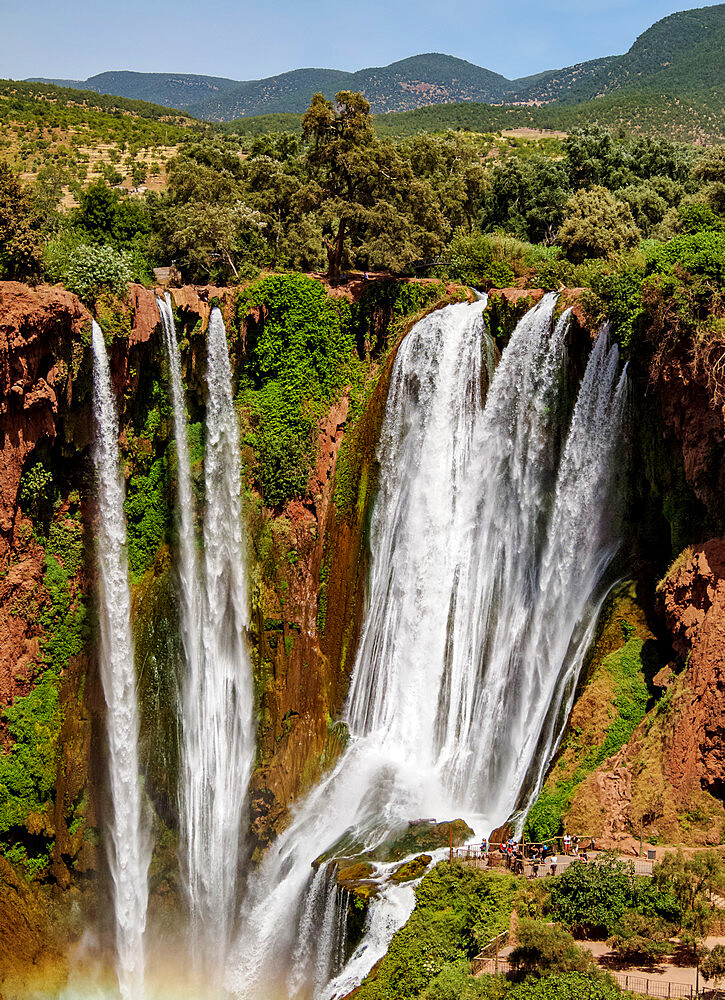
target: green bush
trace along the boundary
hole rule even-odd
[[[128,528],[128,562],[132,580],[137,581],[154,562],[157,551],[166,538],[170,523],[168,469],[167,459],[165,455],[152,462],[148,472],[135,472],[130,476],[125,504]]]
[[[436,979],[442,989],[444,984],[439,977],[453,965],[450,975],[454,982],[458,977],[464,961],[469,961],[495,935],[508,927],[517,882],[508,872],[484,872],[464,866],[440,863],[423,878],[416,891],[416,906],[408,922],[394,935],[388,951],[376,971],[363,981],[358,994],[361,1000],[381,1000],[393,996],[410,998],[418,996]]]
[[[66,288],[84,300],[93,300],[101,291],[106,290],[117,296],[125,293],[133,276],[133,257],[128,251],[116,250],[110,246],[81,244],[73,246],[65,252],[63,245],[55,244],[46,255],[45,260],[46,271],[51,280],[62,282]]]
[[[580,262],[586,258],[611,258],[636,244],[640,236],[628,204],[615,198],[606,188],[595,185],[590,188],[579,191],[571,197],[567,203],[562,224],[558,233],[558,241],[571,261]]]
[[[540,975],[549,972],[586,972],[592,969],[593,961],[591,953],[579,947],[570,933],[560,926],[533,920],[523,920],[518,924],[517,933],[518,943],[511,953],[509,960],[514,968],[526,974],[536,973]]]
[[[53,475],[44,465],[39,461],[22,473],[19,486],[18,497],[22,511],[35,519],[40,518],[42,514],[46,512],[49,504],[52,508],[53,486]]]
[[[611,936],[627,910],[636,909],[639,895],[639,887],[632,864],[620,861],[613,856],[603,856],[592,862],[574,862],[552,881],[551,896],[551,910],[555,918],[573,932],[602,937]]]
[[[471,234],[460,228],[454,234],[447,251],[449,262],[447,270],[451,278],[472,286],[485,288],[510,286],[514,280],[514,273],[506,262],[494,258],[494,245],[490,237],[480,232]]]
[[[595,973],[570,972],[563,974],[556,974],[527,980],[510,988],[506,994],[506,1000],[620,1000],[623,992],[612,977],[606,974]]]
[[[249,347],[245,360],[240,401],[249,416],[250,427],[245,441],[255,449],[257,475],[261,484],[265,503],[277,508],[294,497],[305,493],[314,452],[314,427],[322,412],[349,379],[358,366],[351,326],[351,308],[345,300],[329,297],[321,283],[300,275],[267,276],[241,292],[237,302],[237,317],[240,322],[253,310],[260,310],[260,323],[250,322]]]

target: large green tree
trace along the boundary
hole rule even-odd
[[[7,164],[0,162],[0,277],[15,279],[27,277],[38,272],[41,264],[41,246],[33,226],[33,203],[30,193]]]
[[[640,238],[629,204],[618,200],[604,187],[596,185],[575,193],[566,204],[563,221],[558,234],[558,240],[571,260],[578,263],[587,258],[600,258],[613,257],[622,251],[634,246]]]
[[[369,103],[361,94],[341,90],[333,103],[316,93],[303,119],[303,138],[308,144],[309,182],[300,197],[300,207],[317,212],[322,229],[330,280],[336,279],[344,265],[353,261],[364,267],[404,268],[419,256],[431,253],[442,246],[445,224],[428,182],[415,175],[411,166],[392,143],[380,141],[375,134]]]

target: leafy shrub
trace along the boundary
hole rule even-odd
[[[449,263],[448,272],[451,277],[466,284],[487,289],[493,287],[505,287],[511,285],[515,277],[509,265],[503,261],[494,259],[494,247],[490,238],[480,232],[470,234],[460,228],[454,234],[448,248]]]
[[[388,951],[377,970],[362,983],[359,992],[360,1000],[382,1000],[390,996],[416,997],[436,979],[442,991],[444,984],[439,977],[445,971],[455,983],[459,978],[463,962],[472,958],[488,940],[508,927],[516,886],[514,878],[506,872],[484,872],[464,866],[440,863],[424,877],[416,892],[416,907],[407,923],[394,936]],[[438,995],[428,992],[429,997]]]
[[[591,970],[593,963],[591,953],[579,947],[570,933],[560,926],[539,921],[523,920],[519,923],[517,930],[518,943],[510,955],[510,962],[516,969],[528,974],[534,973],[541,974],[548,972],[585,972]]]
[[[41,462],[37,462],[22,473],[18,493],[18,497],[22,510],[34,519],[39,518],[47,509],[49,500],[52,507],[52,493],[53,477],[51,472]]]
[[[562,224],[558,234],[558,240],[571,261],[578,262],[586,258],[602,258],[611,257],[636,244],[640,236],[628,204],[618,200],[605,188],[596,185],[573,195],[567,203]]]
[[[29,192],[6,163],[0,161],[0,278],[16,279],[37,273],[40,267],[41,255],[40,242],[36,234],[32,214],[32,204]]]
[[[638,897],[638,885],[632,864],[619,861],[613,856],[606,856],[594,862],[575,862],[553,881],[551,892],[551,908],[555,918],[575,933],[583,933],[593,936],[611,936],[625,912],[636,908]]]
[[[169,494],[167,470],[167,460],[164,455],[152,463],[147,473],[138,471],[132,474],[129,480],[125,508],[128,524],[128,562],[132,579],[137,580],[153,563],[160,545],[164,542],[170,523],[170,514],[168,500]]]
[[[133,276],[132,255],[125,251],[116,250],[109,246],[80,244],[72,247],[64,254],[62,245],[55,244],[46,255],[45,261],[46,271],[52,280],[62,282],[66,288],[84,300],[92,300],[104,289],[116,295],[124,294]]]
[[[675,928],[662,920],[639,912],[629,912],[624,914],[615,929],[615,933],[608,940],[609,946],[621,956],[626,958],[652,961],[662,955],[670,953],[674,949],[668,940]]]
[[[556,974],[527,980],[510,988],[506,994],[506,1000],[620,1000],[623,992],[611,976],[599,973],[570,972],[563,974]]]
[[[251,426],[245,440],[254,448],[258,474],[266,504],[276,507],[305,492],[313,454],[313,430],[323,406],[329,403],[351,375],[356,365],[355,344],[351,329],[350,307],[346,301],[329,297],[320,282],[295,274],[265,277],[239,294],[236,316],[242,321],[253,310],[260,310],[260,322],[250,321],[248,335],[249,349],[245,358],[241,403],[246,408]]]

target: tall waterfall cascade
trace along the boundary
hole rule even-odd
[[[241,478],[238,424],[232,396],[231,373],[224,322],[218,309],[212,309],[208,330],[205,495],[203,558],[197,554],[193,496],[187,438],[187,421],[180,362],[171,302],[158,299],[168,355],[178,461],[179,565],[183,643],[187,669],[182,688],[182,762],[180,786],[181,835],[192,932],[192,959],[213,980],[224,962],[234,921],[245,802],[254,753],[253,696],[251,665],[244,638],[248,619],[244,548],[241,520]]]
[[[98,496],[98,556],[100,641],[99,662],[106,707],[109,771],[112,811],[107,836],[109,865],[113,881],[118,979],[122,1000],[143,1000],[145,974],[144,943],[148,896],[148,870],[151,854],[150,834],[144,818],[138,749],[139,724],[126,550],[126,526],[124,510],[124,485],[121,473],[118,445],[118,421],[104,339],[100,327],[94,321],[92,330],[93,368],[93,405],[96,429],[93,457],[96,471]]]
[[[494,348],[483,321],[483,303],[451,305],[422,319],[402,342],[395,361],[378,452],[380,474],[370,533],[371,558],[366,613],[345,713],[351,739],[335,768],[296,808],[290,824],[271,847],[251,883],[226,980],[237,997],[258,998],[274,994],[326,1000],[347,995],[383,955],[395,930],[407,919],[415,902],[412,887],[386,884],[370,908],[364,938],[342,969],[334,967],[326,927],[334,928],[339,899],[330,890],[324,864],[313,872],[312,861],[341,841],[346,854],[367,852],[418,816],[465,817],[479,834],[490,832],[537,793],[571,705],[582,662],[609,586],[618,543],[617,463],[626,402],[626,377],[605,329],[598,336],[570,411],[567,348],[568,313],[555,322],[556,294],[547,294],[518,324],[485,391]],[[320,969],[332,977],[323,986]]]

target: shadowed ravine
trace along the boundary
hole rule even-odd
[[[348,856],[366,852],[419,816],[465,816],[480,836],[505,820],[537,789],[560,735],[618,546],[614,450],[620,442],[627,378],[619,373],[618,354],[603,331],[593,347],[572,414],[566,412],[567,315],[554,326],[555,294],[549,294],[521,320],[493,376],[485,402],[485,362],[493,353],[479,303],[452,305],[421,320],[403,342],[395,363],[379,449],[380,490],[373,510],[367,612],[345,713],[352,739],[334,770],[304,799],[252,878],[228,972],[228,986],[237,996],[344,997],[382,955],[414,904],[411,886],[385,886],[371,905],[362,942],[345,965],[334,929],[344,927],[342,895],[322,863],[315,874],[311,863],[331,847]]]

